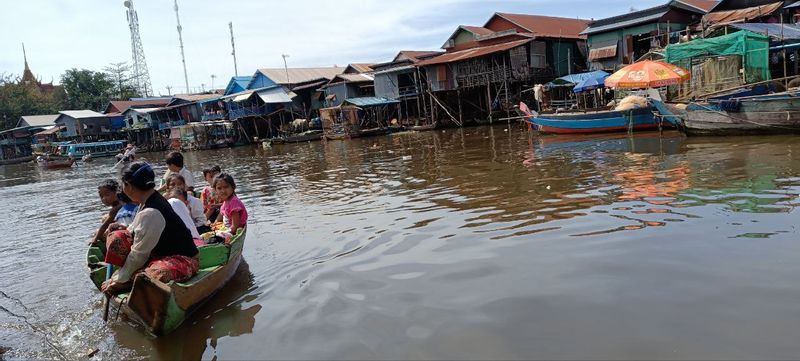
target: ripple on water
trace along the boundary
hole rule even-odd
[[[12,316],[0,314],[0,346],[11,346],[10,358],[58,358],[55,348],[76,359],[92,346],[101,348],[101,358],[416,358],[787,358],[800,352],[794,339],[800,290],[795,281],[799,267],[792,256],[800,250],[794,225],[800,189],[800,163],[786,157],[800,146],[794,138],[686,139],[671,133],[580,137],[531,136],[520,128],[481,127],[333,142],[239,148],[187,153],[187,166],[194,171],[216,163],[236,177],[238,194],[248,207],[250,218],[244,265],[232,282],[175,334],[161,339],[146,338],[124,321],[105,325],[98,319],[102,299],[85,277],[85,242],[105,212],[97,198],[95,184],[111,176],[109,159],[64,172],[41,172],[28,165],[0,167],[0,218],[12,239],[0,244],[0,272],[7,275],[33,268],[25,277],[0,277],[0,290],[19,299],[33,311],[28,316],[36,330]],[[0,298],[0,307],[13,306],[8,299]],[[44,333],[56,348],[43,344]]]

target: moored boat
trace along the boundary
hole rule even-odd
[[[532,124],[536,130],[543,133],[564,134],[579,134],[621,132],[632,130],[636,131],[658,129],[659,125],[651,107],[643,107],[630,110],[608,110],[551,114],[535,114],[528,111],[521,111],[525,120]]]
[[[733,98],[716,101],[688,103],[682,117],[682,127],[687,135],[709,136],[720,135],[782,134],[800,133],[800,95],[797,90],[787,92],[756,96]]]
[[[195,276],[184,282],[173,282],[165,283],[151,279],[142,273],[134,277],[132,290],[110,298],[111,302],[132,320],[142,325],[153,335],[164,335],[176,329],[200,306],[224,286],[236,272],[242,259],[242,252],[247,230],[243,229],[231,239],[230,245],[214,244],[198,247],[200,260],[200,270]],[[103,261],[105,253],[105,244],[95,243],[88,249],[87,260],[91,280],[99,290],[106,275],[106,265]]]

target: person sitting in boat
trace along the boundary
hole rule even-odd
[[[197,230],[191,217],[190,211],[184,200],[186,199],[187,193],[185,188],[181,186],[170,189],[166,196],[168,202],[175,212],[180,218],[182,222],[191,233],[196,245],[198,244],[196,240],[200,239],[200,235]]]
[[[221,204],[217,199],[213,187],[214,178],[221,173],[221,168],[218,166],[213,166],[203,170],[203,175],[208,185],[201,190],[200,199],[204,207],[204,212],[208,221],[212,221],[216,220],[219,214],[219,209]]]
[[[244,205],[235,193],[236,185],[232,176],[226,173],[221,173],[214,179],[214,189],[219,200],[223,200],[220,210],[220,214],[217,219],[217,222],[222,222],[232,235],[236,235],[239,230],[247,226],[248,213]]]
[[[167,199],[170,195],[175,196],[172,192],[175,189],[183,190],[177,194],[182,196],[178,197],[188,208],[192,222],[199,233],[202,234],[211,230],[206,223],[207,222],[202,201],[194,196],[191,192],[186,192],[186,185],[183,177],[177,174],[173,174],[170,178],[169,183],[169,189],[167,192]]]
[[[167,156],[165,160],[168,169],[163,176],[163,185],[159,188],[159,192],[163,192],[167,190],[169,177],[173,174],[178,174],[183,176],[188,191],[194,191],[194,179],[192,173],[184,167],[184,156],[179,152],[170,152]]]
[[[93,243],[98,240],[103,241],[105,240],[106,231],[112,223],[114,223],[123,205],[119,198],[120,188],[119,183],[115,180],[111,179],[107,179],[98,186],[98,194],[103,205],[109,207],[111,207],[108,212],[103,218],[103,222],[90,242]]]
[[[182,282],[192,277],[199,271],[199,257],[198,250],[193,241],[191,233],[166,199],[155,190],[155,175],[151,166],[144,162],[134,162],[126,166],[122,172],[123,190],[128,197],[141,207],[130,225],[124,229],[109,230],[106,243],[107,249],[105,262],[122,267],[110,279],[103,283],[101,290],[108,294],[116,294],[130,288],[135,275],[142,273],[152,279],[167,283],[171,281]]]
[[[122,206],[114,219],[115,224],[127,227],[132,223],[139,209],[139,205],[133,202],[123,191],[118,194],[118,198],[121,202]]]

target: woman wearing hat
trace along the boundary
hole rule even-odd
[[[102,291],[112,295],[129,289],[136,274],[142,272],[152,279],[167,283],[171,281],[182,282],[198,273],[199,265],[198,251],[194,243],[190,232],[165,198],[155,190],[154,172],[149,164],[142,162],[134,162],[125,167],[122,172],[123,192],[135,203],[140,204],[140,209],[132,223],[126,229],[113,225],[108,228],[106,262],[122,267],[102,285]]]

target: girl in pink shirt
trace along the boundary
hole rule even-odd
[[[214,180],[213,186],[215,193],[219,200],[223,201],[217,221],[222,221],[229,230],[231,234],[236,235],[238,230],[246,227],[248,215],[245,206],[235,194],[236,185],[232,176],[226,173],[220,173]]]

